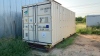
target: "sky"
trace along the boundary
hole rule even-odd
[[[87,15],[100,15],[100,0],[55,0],[58,2],[62,4],[62,6],[63,6],[75,12],[76,16],[77,17],[82,16],[83,17]]]
[[[62,4],[62,6],[66,7],[66,8],[71,10],[75,12],[76,16],[77,17],[82,16],[83,17],[87,15],[100,15],[100,0],[55,0],[58,2]],[[22,4],[31,3],[33,4],[33,2],[43,1],[41,0],[24,0]],[[21,0],[11,0],[11,2],[12,3],[11,6],[11,10],[16,10],[15,6],[16,4],[15,2],[15,1],[19,1]],[[9,10],[7,11],[10,11],[10,5],[9,7],[10,3],[9,2],[10,0],[4,0],[5,2],[6,2],[4,6],[7,6],[9,8],[6,10],[5,8],[5,11]],[[0,12],[3,12],[4,8],[3,10],[3,0],[1,0],[0,1],[0,5],[1,9],[0,7]],[[21,2],[18,2],[19,4],[17,4],[18,5],[17,9],[18,8],[17,12],[19,9],[18,7],[20,7],[20,8],[21,9],[21,7],[20,5],[21,5]],[[26,1],[32,1],[30,2],[24,2]],[[21,13],[21,10],[20,9],[20,11]],[[13,2],[14,2],[14,3],[13,4]]]

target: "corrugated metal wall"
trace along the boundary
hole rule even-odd
[[[44,1],[45,0],[0,0],[0,37],[4,37],[15,36],[21,36],[22,34],[22,12],[21,8],[23,5],[27,5],[36,3]]]

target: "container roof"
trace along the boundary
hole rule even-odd
[[[45,0],[44,2],[34,3],[36,4],[25,5],[21,7],[27,7],[37,5],[46,3],[55,2],[61,5],[60,3],[54,0]]]
[[[99,16],[100,16],[100,15],[87,15],[87,17]]]

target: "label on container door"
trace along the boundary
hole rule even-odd
[[[49,4],[45,4],[47,5],[42,5],[38,6],[38,15],[43,15],[50,14],[51,5]]]
[[[24,17],[24,23],[28,23],[28,17]]]
[[[42,37],[46,37],[46,33],[44,31],[42,34]]]
[[[29,17],[29,23],[33,23],[33,17]]]
[[[24,15],[27,16],[28,14],[28,10],[26,10],[25,12],[24,10]]]

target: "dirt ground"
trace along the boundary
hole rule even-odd
[[[81,35],[76,38],[74,43],[65,49],[57,49],[55,48],[48,53],[45,53],[37,51],[32,51],[32,53],[36,53],[32,55],[37,56],[100,56],[100,35]]]

